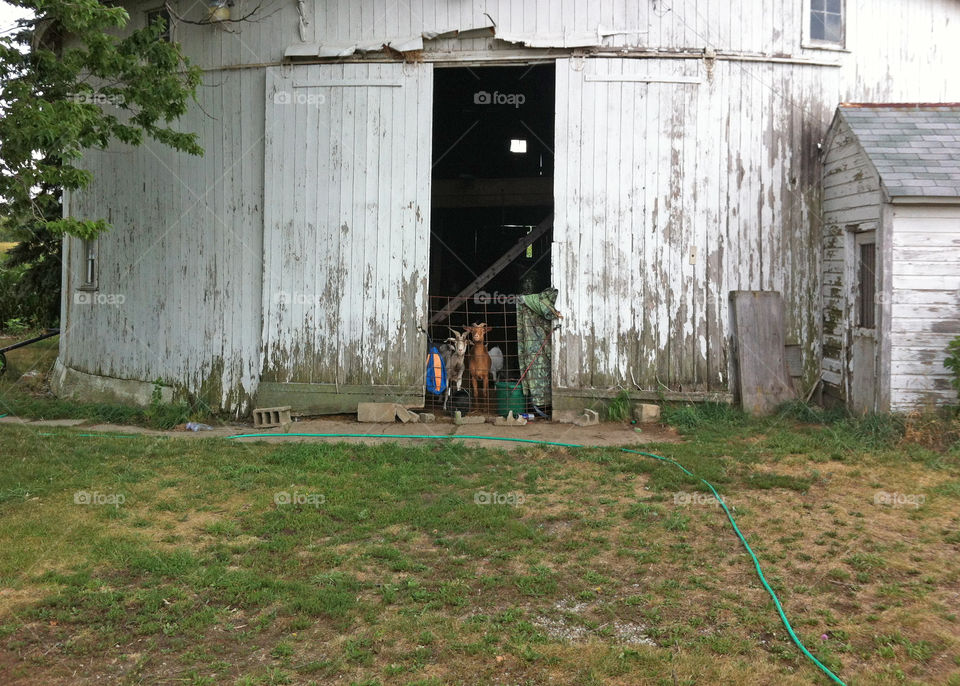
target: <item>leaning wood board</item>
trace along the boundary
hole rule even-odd
[[[779,405],[795,397],[786,362],[783,306],[780,293],[776,291],[731,291],[733,339],[737,371],[738,393],[743,409],[752,414],[769,414]]]

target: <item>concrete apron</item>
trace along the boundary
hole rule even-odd
[[[285,433],[359,434],[416,436],[475,436],[513,438],[594,446],[626,446],[651,443],[677,442],[681,439],[673,430],[656,425],[633,425],[618,423],[606,423],[584,427],[536,419],[525,426],[496,426],[491,423],[455,426],[449,418],[440,418],[434,423],[362,423],[346,419],[309,419],[291,423],[288,428],[281,427],[257,430],[250,425],[232,424],[216,427],[212,430],[195,432],[182,430],[161,431],[136,426],[108,424],[90,424],[78,419],[56,420],[32,420],[9,416],[0,419],[0,425],[9,424],[21,425],[37,429],[66,429],[80,433],[98,433],[129,436],[135,435],[190,439],[203,438],[221,438],[243,434],[275,434],[277,438],[244,438],[235,440],[242,442],[262,441],[273,443],[294,441],[301,442],[336,442],[359,443],[376,445],[397,440],[390,438],[330,438],[300,437],[280,438]],[[521,443],[475,440],[462,440],[464,446],[512,449],[526,445]]]

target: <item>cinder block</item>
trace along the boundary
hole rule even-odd
[[[405,408],[399,405],[395,405],[396,408],[395,415],[397,419],[404,423],[419,423],[420,419],[420,415]]]
[[[514,417],[511,410],[506,417],[498,416],[494,419],[494,424],[498,426],[521,426],[527,424],[527,419],[523,417]]]
[[[486,418],[482,416],[463,416],[460,411],[455,411],[454,420],[455,425],[469,425],[482,424],[486,422]]]
[[[634,407],[633,412],[635,420],[640,423],[651,423],[660,421],[661,410],[660,406],[655,404],[640,404]]]
[[[255,428],[267,428],[276,427],[291,423],[290,406],[282,406],[284,407],[266,408],[258,408],[253,410],[252,414]]]
[[[590,426],[599,424],[599,414],[595,410],[589,409],[585,409],[582,414],[574,423],[578,426]]]
[[[397,405],[394,403],[359,403],[357,407],[357,418],[358,422],[373,423],[392,423],[396,420],[397,414]]]
[[[419,413],[420,423],[434,423],[437,419],[433,413]]]

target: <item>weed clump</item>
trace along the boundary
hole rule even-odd
[[[608,421],[622,422],[630,420],[632,409],[631,399],[629,395],[626,391],[622,391],[607,405],[606,417]]]
[[[734,405],[723,403],[680,404],[663,406],[662,413],[663,421],[683,432],[690,432],[696,430],[719,430],[745,426],[749,423],[750,417]]]

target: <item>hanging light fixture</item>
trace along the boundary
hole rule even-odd
[[[527,140],[523,139],[511,139],[509,148],[510,152],[520,154],[525,154],[527,151]]]

